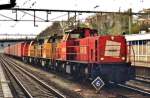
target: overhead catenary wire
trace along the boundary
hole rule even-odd
[[[21,19],[18,20],[17,17],[17,10],[15,10],[16,12],[16,21],[18,21],[21,20],[26,14],[30,15],[32,15],[28,13],[24,11],[21,11],[25,13],[19,18]],[[27,4],[33,0],[27,0],[20,6],[25,6]],[[32,8],[36,3],[36,1],[33,1],[33,2],[29,8]],[[15,23],[15,24],[10,27],[15,27],[18,22]],[[15,6],[18,7],[19,7],[19,6]],[[38,16],[38,18],[39,18],[39,17]]]
[[[1,16],[7,18],[11,20],[15,20],[14,19],[5,15],[1,14],[0,15]]]

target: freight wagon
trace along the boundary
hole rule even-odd
[[[20,42],[9,46],[4,49],[4,53],[10,55],[17,57],[23,57],[23,52],[24,42]]]

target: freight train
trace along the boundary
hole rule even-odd
[[[97,76],[101,77],[104,82],[107,83],[111,81],[115,83],[123,83],[135,77],[135,71],[133,66],[131,66],[131,62],[127,60],[128,52],[129,49],[127,45],[125,37],[120,35],[116,36],[106,35],[98,35],[98,34],[97,30],[92,29],[88,28],[77,28],[67,32],[66,31],[62,38],[61,37],[53,36],[49,37],[49,39],[45,40],[36,40],[29,42],[21,42],[14,45],[11,45],[5,48],[5,54],[21,58],[24,62],[33,64],[34,65],[38,65],[48,70],[53,70],[57,72],[68,74],[77,79],[85,79],[94,80]]]

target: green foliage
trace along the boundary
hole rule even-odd
[[[92,23],[91,26],[93,29],[97,29],[97,27],[98,27],[96,23]]]
[[[89,26],[84,23],[80,23],[79,25],[80,27],[89,28],[87,27]]]
[[[60,22],[53,22],[53,24],[45,29],[45,30],[40,33],[38,37],[42,37],[53,36],[54,34],[61,35],[63,31],[62,30],[60,24]]]
[[[132,24],[131,31],[134,35],[135,34],[139,33],[140,29],[140,27],[137,23],[133,23],[135,24]]]

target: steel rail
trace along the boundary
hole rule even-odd
[[[35,80],[43,86],[49,90],[53,92],[53,94],[59,98],[66,98],[66,96],[61,93],[57,90],[55,89],[51,86],[50,86],[41,80],[39,79],[34,75],[20,67],[13,61],[11,60],[6,61],[12,64],[17,67],[17,68],[21,70],[26,74]]]
[[[150,81],[150,77],[146,77],[137,75],[136,77],[145,79],[149,79]]]
[[[148,84],[149,83],[150,85],[150,79],[149,78],[145,78],[137,77],[133,80],[138,81],[143,83],[147,83]]]
[[[144,90],[131,86],[124,84],[117,84],[117,86],[125,88],[131,90],[138,92],[142,94],[150,95],[150,92]],[[110,82],[108,83],[113,84],[115,83],[110,81]]]
[[[137,92],[142,93],[140,94],[150,95],[150,92],[144,90],[134,87],[128,85],[122,84],[118,84],[119,87],[123,87],[123,88],[131,90]],[[18,64],[12,60],[14,59],[9,58],[10,60],[8,61],[13,61],[13,63]],[[109,82],[113,84],[115,83],[111,82]],[[121,95],[119,96],[123,96],[125,95]],[[18,67],[19,67],[19,66],[18,65]],[[24,70],[24,69],[23,68],[23,70]]]
[[[118,84],[118,86],[128,89],[138,92],[143,94],[150,95],[150,92],[144,90],[134,87],[122,84]]]
[[[12,75],[16,82],[22,89],[27,98],[34,98],[23,85],[20,81],[15,74],[12,73],[10,69],[5,62],[3,58],[3,61],[1,58],[0,60],[1,64],[2,64],[6,71],[10,73]]]

